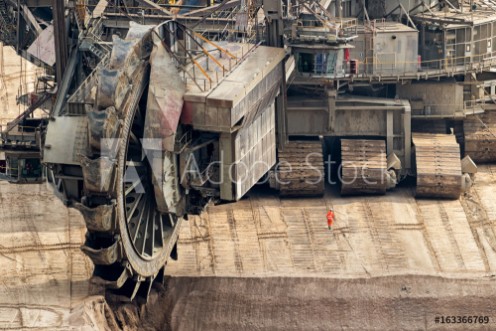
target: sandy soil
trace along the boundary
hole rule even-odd
[[[0,329],[11,329],[24,328],[28,329],[65,330],[74,329],[80,330],[83,325],[87,330],[100,329],[108,324],[104,313],[111,312],[102,296],[102,289],[93,287],[88,280],[93,268],[90,261],[82,253],[79,248],[84,239],[85,229],[82,219],[76,211],[65,207],[51,192],[45,185],[31,185],[17,186],[1,182],[0,187],[0,265],[2,269],[0,277]]]
[[[481,166],[475,186],[470,193],[456,201],[414,200],[411,188],[404,187],[380,197],[341,197],[331,188],[322,199],[279,199],[275,195],[258,190],[240,202],[211,207],[200,217],[193,217],[182,227],[179,243],[179,261],[170,261],[167,271],[169,275],[164,288],[155,288],[147,305],[120,304],[106,300],[103,289],[92,285],[89,280],[93,266],[78,248],[84,241],[85,228],[82,218],[76,211],[67,209],[45,185],[16,186],[0,181],[0,329],[56,330],[351,330],[496,329],[496,234],[496,166]],[[20,77],[15,70],[20,60],[11,53],[3,61],[9,84],[7,97],[9,108],[0,108],[1,118],[13,118],[21,111],[14,101]],[[437,315],[490,316],[490,324],[435,324],[434,319]],[[332,205],[338,216],[332,233],[326,229],[325,210]]]
[[[89,280],[93,267],[91,263],[82,253],[79,248],[83,242],[86,230],[81,216],[74,210],[67,209],[46,185],[13,185],[0,181],[0,264],[2,271],[0,275],[0,329],[73,330],[92,330],[119,329],[112,317],[113,313],[102,296],[103,290],[90,284]],[[0,48],[0,107],[0,125],[4,125],[25,110],[26,106],[15,102],[18,96],[33,90],[36,76],[42,73],[40,69],[18,57],[11,47]]]
[[[399,188],[383,196],[342,198],[336,190],[328,188],[325,197],[310,199],[280,199],[273,193],[265,191],[251,192],[248,198],[236,203],[211,207],[200,217],[194,217],[182,228],[179,241],[179,261],[169,263],[168,272],[174,276],[250,276],[358,278],[408,274],[454,277],[468,277],[481,278],[496,274],[496,202],[493,198],[496,194],[496,167],[485,165],[479,167],[475,186],[470,193],[457,200],[415,200],[411,187]],[[329,206],[335,207],[336,219],[332,232],[328,231],[325,216]]]
[[[433,319],[439,315],[488,315],[492,322],[488,325],[470,325],[470,329],[495,329],[496,316],[494,263],[492,233],[496,217],[493,200],[494,178],[490,167],[483,167],[475,191],[459,201],[416,202],[405,192],[390,198],[374,196],[367,203],[391,199],[404,205],[398,210],[411,210],[411,203],[436,207],[431,215],[438,215],[439,206],[451,213],[458,204],[466,218],[452,217],[441,228],[444,237],[428,236],[424,227],[409,227],[407,233],[423,230],[425,235],[410,235],[410,245],[402,246],[407,239],[394,231],[407,231],[392,226],[388,235],[403,240],[395,242],[403,257],[418,256],[417,245],[428,237],[431,242],[428,262],[398,269],[393,255],[384,255],[377,266],[372,258],[377,255],[374,233],[364,242],[358,237],[371,230],[344,229],[338,218],[334,234],[330,234],[320,218],[311,214],[285,228],[277,222],[272,223],[286,237],[285,250],[273,245],[264,250],[268,261],[291,260],[281,269],[277,269],[278,263],[261,263],[257,258],[264,241],[278,239],[264,234],[253,240],[241,240],[245,234],[242,229],[252,229],[253,217],[244,219],[236,216],[248,202],[211,207],[203,218],[191,219],[183,229],[179,247],[179,261],[170,263],[166,289],[155,289],[147,305],[121,304],[105,301],[103,289],[94,287],[89,281],[92,265],[79,250],[85,231],[82,219],[75,211],[64,207],[44,185],[20,186],[0,183],[0,261],[3,269],[0,278],[0,329],[91,330],[299,330],[370,329],[381,330],[456,329],[465,330],[467,325],[436,324]],[[232,221],[236,223],[236,232],[226,231],[213,232],[196,240],[186,237],[194,229],[203,229],[196,223],[208,218],[207,228],[222,227],[221,211],[239,205]],[[198,255],[186,255],[193,245],[228,248],[216,253],[214,261],[197,249]],[[282,207],[281,216],[291,211],[301,213],[299,209],[322,200],[312,199],[297,205],[286,200],[278,202],[287,205],[288,210]],[[446,231],[447,224],[454,226],[454,222],[465,225],[469,232],[462,232],[463,240],[457,240],[454,232]],[[290,238],[292,231],[313,239],[311,245],[303,243],[299,246]],[[345,232],[350,245],[341,249],[333,246]],[[326,197],[337,206],[343,202],[330,191]],[[464,259],[467,247],[475,247],[476,257]],[[458,248],[452,254],[441,244],[445,241]],[[265,223],[266,234],[276,232]],[[383,239],[378,247],[386,249],[387,240]],[[369,251],[360,247],[373,241]],[[320,225],[309,226],[309,219]],[[259,193],[250,199],[261,199]],[[436,218],[423,218],[426,223]],[[235,237],[226,239],[226,233]],[[337,253],[339,262],[333,262]],[[272,206],[269,200],[265,208]]]
[[[154,312],[147,314],[155,316],[155,320],[160,322],[157,328],[163,330],[426,330],[444,329],[449,330],[496,330],[496,303],[494,299],[496,288],[493,280],[476,281],[472,280],[450,280],[445,278],[421,276],[392,276],[376,278],[350,280],[345,279],[301,278],[290,277],[280,278],[233,278],[219,277],[173,278],[168,281],[168,292],[160,298]],[[435,316],[467,315],[490,316],[491,320],[488,324],[445,324],[435,323]]]

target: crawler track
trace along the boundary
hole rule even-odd
[[[369,194],[385,194],[387,189],[386,172],[387,168],[386,151],[386,146],[384,140],[370,140],[348,139],[341,139],[341,145],[342,167],[342,179],[341,194],[345,195],[360,194],[366,193]]]
[[[321,141],[292,141],[284,146],[284,149],[278,153],[279,164],[278,169],[278,177],[280,180],[280,196],[323,196],[325,184],[324,163],[322,151],[322,145]]]
[[[460,155],[460,149],[458,144],[454,135],[436,134],[429,134],[415,133],[413,137],[413,142],[415,146],[416,164],[417,179],[416,194],[417,197],[433,198],[447,198],[456,199],[460,196],[462,189],[462,177]]]

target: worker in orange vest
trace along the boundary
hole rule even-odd
[[[334,219],[335,215],[333,210],[332,208],[328,211],[327,215],[327,219],[328,229],[331,230],[331,228],[334,222]]]

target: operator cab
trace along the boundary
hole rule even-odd
[[[312,13],[301,13],[298,20],[293,23],[291,36],[288,41],[295,59],[296,65],[297,76],[303,79],[328,77],[345,76],[347,72],[347,68],[349,60],[349,48],[354,47],[349,43],[357,37],[356,32],[357,22],[355,18],[334,18]]]

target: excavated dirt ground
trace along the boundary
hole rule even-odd
[[[417,330],[430,329],[459,330],[496,330],[496,166],[480,166],[475,186],[470,193],[456,201],[414,200],[412,188],[402,187],[384,196],[341,198],[333,188],[322,199],[280,199],[269,192],[257,189],[241,202],[211,207],[200,217],[191,218],[180,231],[179,260],[170,262],[165,288],[155,288],[147,305],[119,304],[105,300],[104,291],[88,282],[93,266],[78,248],[84,241],[85,225],[77,212],[66,208],[45,185],[17,186],[0,182],[0,326],[0,330],[19,329],[34,330],[343,330]],[[435,324],[435,316],[475,316],[489,316],[490,324]],[[337,217],[333,231],[326,230],[325,213],[329,205],[334,207]],[[7,101],[11,105],[19,83],[18,78],[11,78]],[[14,70],[19,60],[11,55],[5,58],[5,71]],[[8,112],[2,111],[1,118],[12,118],[18,115],[15,100]]]

